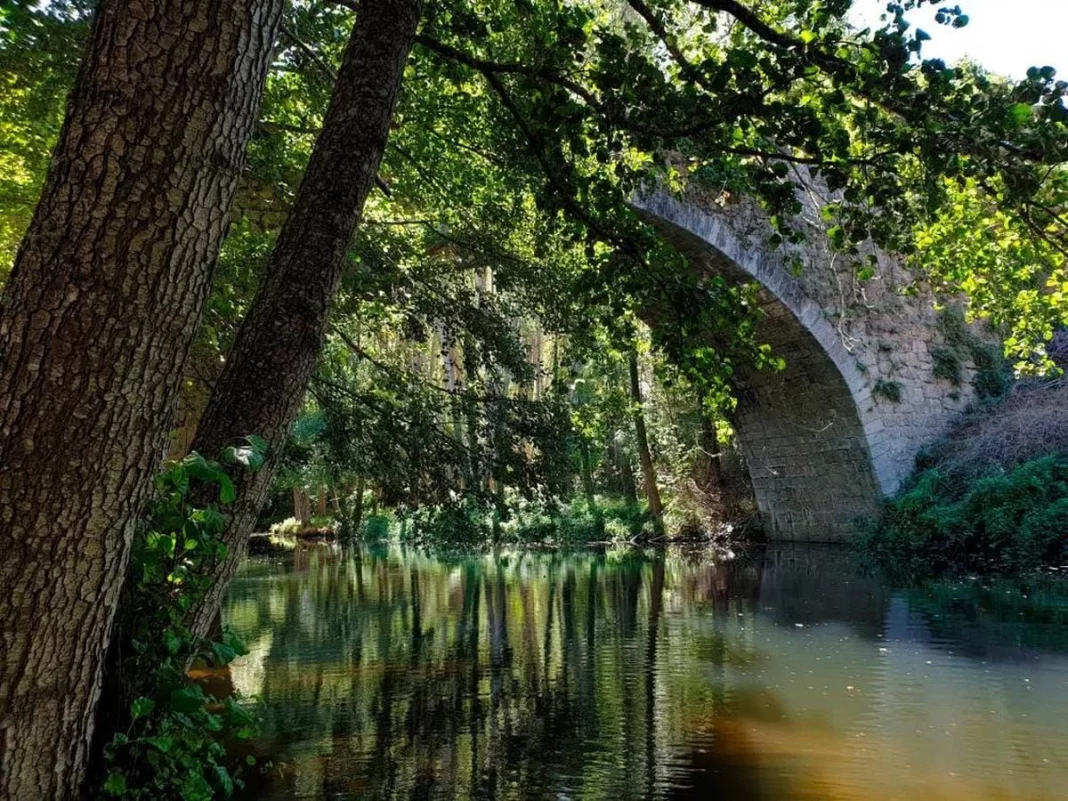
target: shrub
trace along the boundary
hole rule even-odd
[[[483,506],[472,502],[419,509],[409,515],[405,538],[420,544],[471,547],[492,543],[568,545],[581,545],[606,539],[628,540],[652,534],[652,526],[645,507],[633,502],[599,499],[597,506],[591,510],[584,499],[576,499],[567,505],[552,499],[531,499],[510,491],[498,506]]]
[[[136,536],[122,606],[125,614],[116,627],[120,645],[108,688],[118,706],[110,711],[101,733],[105,739],[100,791],[103,795],[131,799],[181,799],[188,801],[231,795],[241,785],[238,762],[228,755],[224,742],[251,738],[259,731],[256,716],[233,697],[218,700],[188,676],[187,669],[194,660],[207,666],[224,666],[247,650],[229,630],[217,641],[194,638],[187,625],[187,614],[213,584],[209,566],[227,554],[221,539],[226,520],[213,505],[197,506],[190,500],[190,483],[217,488],[220,502],[231,502],[235,493],[229,477],[219,465],[194,453],[172,466],[157,479],[155,498]],[[230,449],[230,460],[257,467],[263,457]]]
[[[959,308],[949,308],[939,317],[939,326],[945,338],[945,345],[932,352],[934,377],[946,379],[958,386],[961,382],[964,362],[970,359],[976,371],[972,383],[978,397],[984,401],[1001,397],[1011,386],[1011,367],[997,344],[978,337],[967,324]]]
[[[934,349],[931,354],[933,362],[933,375],[937,378],[950,381],[954,385],[960,385],[962,376],[962,369],[961,358],[954,349],[943,347]]]
[[[879,379],[873,388],[873,393],[884,398],[893,403],[900,403],[902,399],[902,387],[899,382],[891,380]]]
[[[860,548],[886,566],[914,573],[947,570],[1027,570],[1050,564],[1061,564],[1068,556],[1068,455],[1052,455],[1022,463],[1009,472],[987,476],[974,481],[963,480],[933,468],[921,473],[908,490],[886,505],[879,519],[868,525],[859,538]]]
[[[269,531],[270,535],[283,539],[287,539],[295,537],[301,533],[304,527],[300,520],[294,517],[290,517],[282,521],[271,525]]]
[[[374,541],[390,539],[395,521],[391,515],[385,514],[375,514],[367,517],[362,526],[362,530],[361,535],[363,539]]]

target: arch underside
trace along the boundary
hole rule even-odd
[[[756,331],[760,341],[770,344],[774,354],[783,358],[787,366],[781,371],[746,369],[737,375],[738,404],[733,422],[750,474],[765,531],[772,540],[842,541],[852,534],[854,519],[873,513],[882,494],[873,467],[871,452],[854,393],[822,340],[828,338],[827,330],[814,330],[814,315],[795,291],[783,291],[786,302],[768,286],[792,287],[787,276],[780,281],[758,280],[765,276],[753,274],[701,237],[647,209],[641,215],[656,226],[672,244],[690,259],[691,266],[701,273],[719,275],[736,282],[757,280],[765,317]],[[817,324],[830,328],[820,314]]]

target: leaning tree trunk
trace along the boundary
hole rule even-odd
[[[644,415],[640,384],[637,352],[632,350],[629,357],[629,374],[634,426],[647,501],[655,525],[660,529],[663,524],[662,505],[656,479],[655,467],[651,456]]]
[[[100,0],[88,51],[69,100],[66,119],[35,215],[17,257],[0,306],[0,776],[0,798],[70,798],[83,778],[104,654],[136,520],[161,460],[187,354],[198,323],[257,112],[283,0]]]
[[[278,238],[263,281],[245,319],[198,428],[194,449],[202,453],[214,453],[238,438],[256,433],[267,441],[269,449],[263,469],[235,476],[237,496],[224,537],[229,552],[225,561],[216,566],[213,587],[192,614],[191,629],[205,635],[219,607],[228,582],[237,567],[272,480],[284,444],[317,361],[332,304],[346,261],[346,254],[382,158],[408,55],[412,47],[421,12],[422,0],[377,0],[361,3],[325,119],[291,213]]]

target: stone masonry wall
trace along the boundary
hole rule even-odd
[[[716,204],[694,191],[680,198],[661,190],[634,199],[633,206],[687,256],[696,269],[737,281],[757,281],[762,287],[764,318],[757,335],[787,361],[783,372],[752,370],[738,377],[739,402],[734,423],[751,475],[757,502],[770,538],[833,542],[849,537],[854,519],[873,512],[881,496],[894,494],[911,471],[919,450],[934,440],[974,401],[974,366],[965,360],[959,383],[934,376],[936,356],[949,345],[932,297],[919,287],[897,261],[880,253],[876,278],[858,281],[854,262],[830,250],[818,217],[819,199],[809,194],[801,225],[807,229],[807,243],[791,250],[766,244],[771,228],[762,212],[751,203]]]

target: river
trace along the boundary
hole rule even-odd
[[[758,801],[932,799],[989,801],[1068,799],[1068,582],[1055,580],[939,582],[911,589],[894,588],[858,571],[841,549],[810,547],[776,548],[727,560],[706,554],[548,553],[520,550],[473,556],[441,555],[398,547],[344,551],[323,547],[280,558],[250,557],[232,586],[224,616],[251,650],[232,667],[236,688],[262,699],[266,732],[260,747],[273,763],[265,778],[252,780],[247,796],[270,799],[705,799]]]

